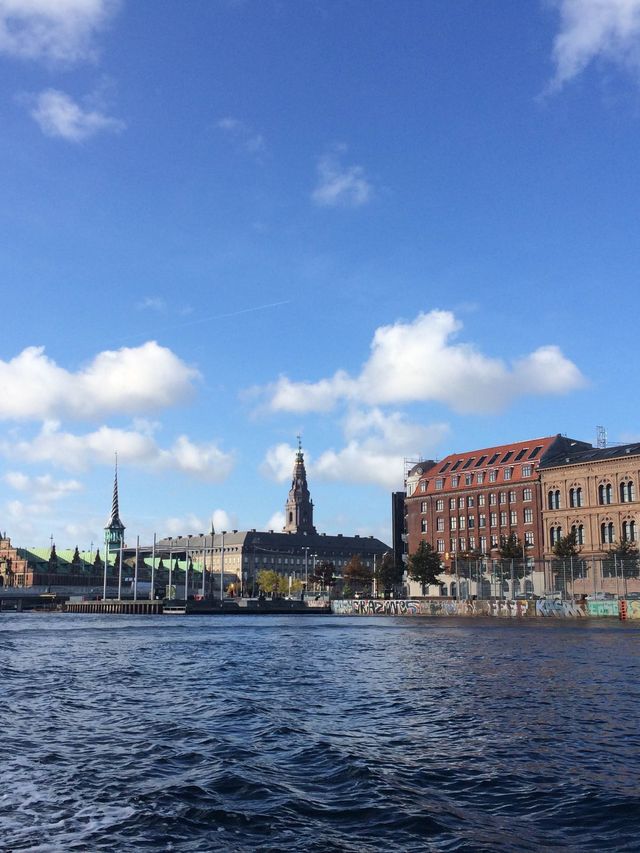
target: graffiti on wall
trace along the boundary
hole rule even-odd
[[[358,599],[356,600],[336,600],[332,602],[333,613],[338,615],[359,616],[381,615],[386,616],[430,616],[501,617],[512,618],[535,617],[580,618],[589,615],[599,616],[610,615],[618,615],[618,602],[589,602],[588,611],[583,603],[551,600],[502,600],[496,599],[487,601],[419,600],[390,600]],[[628,602],[638,606],[628,618],[640,618],[640,602]]]

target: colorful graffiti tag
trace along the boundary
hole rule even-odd
[[[588,616],[601,617],[619,617],[619,601],[601,601],[573,602],[548,599],[531,600],[506,600],[470,601],[436,600],[432,599],[414,600],[406,599],[394,600],[357,599],[332,601],[332,612],[337,615],[356,616],[443,616],[528,618],[583,618]],[[626,603],[626,619],[640,619],[640,601],[631,600]]]

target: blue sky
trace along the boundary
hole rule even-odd
[[[636,394],[639,244],[640,0],[543,0],[526,4],[495,0],[216,0],[160,3],[147,0],[0,0],[0,269],[4,323],[0,343],[0,524],[16,544],[87,548],[101,539],[110,507],[114,456],[118,451],[121,511],[128,537],[196,533],[215,528],[280,528],[297,437],[301,433],[319,530],[390,537],[390,492],[402,486],[403,460],[559,433],[595,442],[596,425],[605,425],[610,442],[639,438]]]

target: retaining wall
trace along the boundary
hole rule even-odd
[[[549,600],[483,600],[479,601],[425,600],[401,599],[403,600],[350,599],[332,601],[332,612],[337,615],[354,616],[445,616],[527,618],[545,617],[566,618],[609,617],[632,619],[640,619],[640,601],[592,601],[584,603]]]

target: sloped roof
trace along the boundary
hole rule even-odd
[[[548,454],[540,464],[541,470],[575,464],[597,462],[640,455],[640,442],[631,444],[621,445],[603,448],[560,448],[552,454]]]

